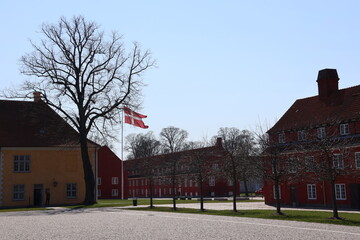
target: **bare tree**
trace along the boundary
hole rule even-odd
[[[187,165],[191,166],[190,167],[188,172],[187,173],[188,176],[194,178],[199,187],[200,195],[200,209],[201,211],[205,211],[204,206],[204,191],[205,183],[209,178],[210,176],[214,175],[214,170],[211,165],[215,163],[211,161],[209,157],[213,154],[209,149],[211,148],[200,148],[189,152],[186,158],[187,162],[188,161]]]
[[[338,136],[337,131],[333,131],[332,133],[322,137],[314,136],[309,137],[313,140],[310,140],[302,145],[304,154],[304,162],[302,170],[304,175],[306,174],[308,180],[313,180],[321,182],[328,182],[330,185],[330,190],[333,214],[333,218],[340,219],[336,198],[336,194],[335,183],[340,176],[354,175],[353,166],[352,162],[346,161],[351,151],[351,145],[359,140],[352,136],[346,136],[344,137]],[[336,127],[339,124],[335,124]]]
[[[145,178],[148,183],[148,187],[150,200],[150,207],[153,208],[153,197],[154,179],[158,178],[155,172],[155,167],[158,164],[154,162],[156,159],[152,157],[160,153],[160,143],[154,136],[152,132],[149,132],[145,134],[133,134],[126,136],[127,144],[126,149],[131,152],[129,158],[133,159],[137,159],[134,168],[141,176]]]
[[[229,128],[221,128],[218,132],[218,136],[222,138],[223,142],[223,146],[225,150],[229,153],[223,164],[223,172],[226,176],[233,184],[233,211],[236,212],[237,211],[236,200],[239,184],[238,185],[239,180],[243,180],[247,193],[247,180],[253,175],[255,167],[256,162],[254,161],[255,147],[256,146],[253,135],[252,133],[246,130],[241,131],[236,128]]]
[[[154,136],[152,132],[149,132],[145,134],[131,134],[125,137],[127,142],[125,148],[129,153],[128,158],[129,159],[134,159],[147,157],[152,156],[159,154],[161,149],[159,148],[161,147],[160,143]]]
[[[266,133],[261,132],[257,134],[258,141],[261,151],[261,160],[262,164],[258,165],[261,169],[265,180],[269,180],[273,183],[274,189],[276,210],[276,214],[283,215],[281,208],[280,186],[282,183],[286,183],[299,182],[301,179],[301,175],[300,175],[303,165],[301,161],[297,156],[298,152],[297,146],[290,146],[285,144],[277,143],[273,142],[269,137],[270,136]]]
[[[111,133],[113,124],[119,122],[119,112],[123,104],[132,105],[141,91],[142,81],[141,77],[144,72],[155,64],[149,51],[143,52],[138,43],[134,43],[132,49],[127,53],[122,42],[121,36],[114,32],[108,40],[95,22],[87,22],[81,15],[71,19],[61,18],[57,24],[42,24],[41,33],[45,36],[39,44],[32,43],[34,51],[21,58],[22,67],[21,73],[35,78],[24,83],[22,89],[24,94],[28,96],[34,91],[40,92],[43,100],[50,106],[56,110],[79,132],[79,136],[86,188],[85,204],[91,204],[95,202],[94,186],[95,186],[94,176],[89,158],[87,138],[92,131],[98,132],[104,137],[114,137]],[[19,97],[19,93],[9,93],[8,96]]]
[[[181,129],[176,127],[170,126],[166,128],[163,128],[160,134],[161,140],[164,150],[165,153],[171,152],[177,152],[183,150],[188,135],[187,131]]]

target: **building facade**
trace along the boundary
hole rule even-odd
[[[228,153],[223,149],[221,142],[219,138],[215,146],[184,151],[166,154],[145,158],[128,160],[124,162],[126,171],[128,172],[128,196],[131,198],[165,197],[180,197],[184,198],[199,197],[201,194],[206,197],[232,196],[232,192],[233,186],[231,182],[227,180],[221,172],[221,165]],[[239,182],[237,184],[239,189]]]
[[[0,100],[0,207],[57,205],[64,204],[74,204],[83,202],[85,195],[85,186],[81,155],[79,144],[79,137],[77,132],[69,125],[54,111],[38,97],[33,102]],[[95,175],[96,175],[97,148],[100,147],[89,140],[89,153]]]
[[[275,180],[280,184],[279,194],[282,205],[331,207],[334,200],[339,207],[360,209],[360,86],[339,89],[338,84],[339,79],[336,69],[324,69],[319,71],[317,80],[318,86],[318,95],[302,99],[298,99],[268,132],[271,146],[265,154],[268,176],[264,188],[265,200],[266,204],[275,204]],[[273,177],[277,174],[278,178]]]
[[[123,172],[123,161],[117,157],[115,153],[110,150],[107,146],[104,146],[99,149],[98,174],[97,183],[98,195],[98,199],[128,199],[128,189],[127,172]],[[122,193],[123,189],[125,191]]]

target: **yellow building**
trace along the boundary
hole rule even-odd
[[[79,144],[79,134],[69,125],[54,111],[41,100],[32,102],[18,101],[10,101],[0,100],[0,207],[25,206],[36,206],[69,204],[80,203],[84,201],[85,193],[85,186],[81,155]],[[95,179],[96,175],[97,150],[99,146],[89,140],[89,153],[93,168]]]

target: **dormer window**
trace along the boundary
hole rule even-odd
[[[279,138],[278,139],[279,143],[285,143],[285,134],[284,133],[280,133],[278,136]]]
[[[349,124],[347,123],[343,123],[345,124],[340,124],[340,135],[349,135],[350,131],[349,130]]]
[[[306,131],[305,130],[301,130],[299,131],[298,132],[298,141],[305,141],[306,139]]]
[[[317,128],[317,137],[320,139],[322,139],[326,137],[326,132],[325,127],[321,127]]]

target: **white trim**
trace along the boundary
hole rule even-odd
[[[308,200],[316,200],[317,198],[316,184],[307,184],[307,190]]]
[[[335,184],[335,190],[336,200],[346,200],[346,189],[345,184]]]

